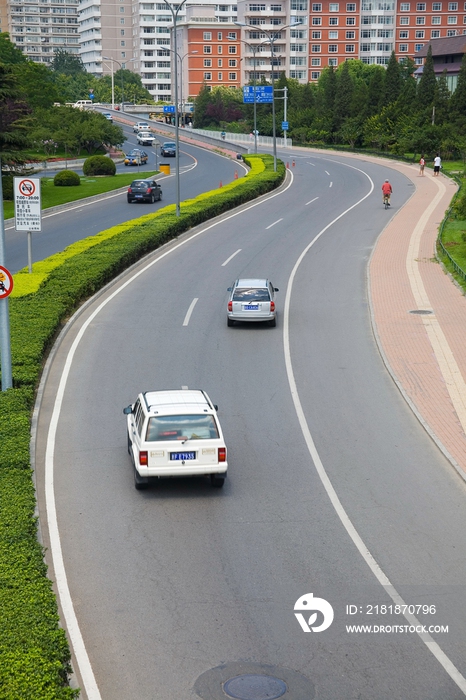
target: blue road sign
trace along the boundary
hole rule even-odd
[[[258,85],[260,86],[243,86],[243,103],[254,103],[254,89],[256,94],[255,100],[257,104],[269,103],[273,103],[273,90],[272,86]]]
[[[90,92],[89,95],[89,99],[94,99],[94,93]]]
[[[175,106],[173,105],[164,105],[163,110],[164,113],[174,113],[175,111]]]
[[[283,121],[282,124],[282,130],[284,131],[288,130],[289,126],[289,125],[288,121]]]

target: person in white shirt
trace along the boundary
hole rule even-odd
[[[437,153],[436,157],[434,159],[434,177],[439,175],[439,173],[441,166],[441,158],[439,154]]]

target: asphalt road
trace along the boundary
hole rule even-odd
[[[159,159],[157,163],[164,162],[170,164],[170,176],[158,175],[157,180],[161,184],[163,191],[163,200],[152,205],[144,203],[127,204],[126,192],[109,193],[96,202],[77,202],[65,211],[48,213],[45,209],[42,218],[42,232],[32,234],[32,253],[33,263],[62,250],[71,243],[109,228],[115,225],[138,217],[176,201],[175,165],[176,158]],[[240,177],[244,172],[240,163],[191,145],[180,144],[180,197],[181,201],[195,197],[200,193],[214,189],[233,181],[236,171]],[[28,266],[27,232],[15,232],[13,221],[5,225],[6,266],[13,273]],[[133,172],[135,180],[156,169],[156,157],[154,150],[146,147],[149,157],[148,166],[132,167],[119,166],[119,171]],[[136,135],[130,127],[125,126],[124,131],[128,138],[123,147],[125,151],[137,147]],[[45,176],[50,177],[54,173],[46,172]]]
[[[286,682],[284,700],[454,700],[464,697],[454,670],[466,675],[465,558],[466,489],[408,409],[383,367],[372,335],[365,268],[375,241],[391,213],[382,209],[380,187],[387,170],[373,164],[329,156],[309,155],[297,158],[290,187],[190,239],[169,246],[135,277],[134,270],[82,312],[57,351],[45,390],[38,432],[38,493],[45,544],[55,552],[60,589],[71,593],[61,599],[73,641],[80,680],[91,700],[169,700],[280,697],[266,694],[226,695],[221,683],[239,675],[272,676]],[[122,410],[141,390],[184,387],[205,389],[217,404],[229,452],[230,476],[220,492],[203,479],[166,480],[141,493],[134,490]],[[277,328],[244,325],[226,328],[226,289],[236,276],[268,276],[279,289]],[[306,634],[293,614],[296,600],[309,593],[332,604],[334,621],[324,632]],[[415,620],[397,613],[395,602],[429,607],[415,611],[420,625],[449,625],[448,633],[433,632],[431,638],[393,628],[415,626]],[[413,185],[401,175],[393,172],[393,210],[409,198]],[[390,626],[390,633],[350,633],[347,624]],[[193,300],[198,299],[187,326],[182,323]],[[42,462],[48,438],[48,456],[45,477]],[[52,410],[57,431],[47,432]],[[63,570],[57,552],[58,536],[63,554]],[[55,529],[52,506],[56,504],[58,525]],[[50,543],[44,493],[49,511]]]

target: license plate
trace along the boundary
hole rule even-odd
[[[170,460],[175,461],[182,461],[193,460],[196,458],[196,454],[193,450],[193,452],[171,452],[170,455]]]
[[[139,194],[137,194],[136,193],[135,198],[140,199],[142,199],[143,195]]]
[[[245,305],[244,308],[246,310],[258,310],[260,306],[256,305],[248,304],[250,305]]]

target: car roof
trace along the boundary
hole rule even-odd
[[[211,413],[213,408],[208,401],[204,392],[200,390],[163,390],[161,391],[149,391],[144,394],[145,401],[149,412],[153,415],[159,415],[180,414]]]
[[[242,278],[237,280],[236,286],[242,288],[242,287],[261,288],[268,286],[268,280],[265,278]]]

